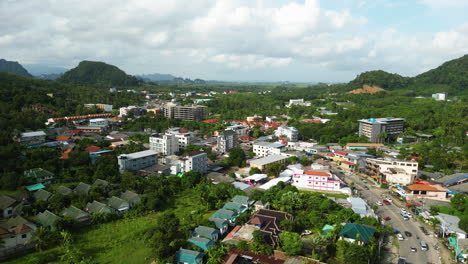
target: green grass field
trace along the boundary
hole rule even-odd
[[[141,237],[140,233],[154,224],[157,214],[152,214],[141,217],[130,219],[124,219],[109,223],[86,227],[73,234],[73,246],[77,248],[87,256],[92,257],[93,263],[97,262],[101,264],[137,264],[150,263],[153,259],[151,256],[151,249],[147,242]],[[172,210],[180,220],[181,224],[195,222],[196,219],[207,219],[214,211],[207,210],[209,209],[199,201],[199,197],[195,190],[187,190],[176,198],[167,210]],[[3,263],[10,264],[25,264],[34,263],[34,259],[41,254],[56,252],[55,254],[61,254],[57,247],[40,253],[32,253],[23,257],[8,261]],[[52,263],[62,263],[61,261],[51,262]]]

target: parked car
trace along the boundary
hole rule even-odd
[[[409,212],[407,212],[406,214],[410,219],[412,216],[413,215]]]
[[[407,237],[412,237],[412,234],[408,231],[406,231],[404,232]]]
[[[402,234],[400,233],[397,234],[397,239],[400,241],[404,240],[404,238]]]
[[[386,199],[388,202],[392,203],[392,199],[388,197]]]
[[[391,217],[389,216],[384,216],[384,220],[389,221],[387,220],[391,220]]]
[[[401,207],[401,211],[400,209],[401,213],[407,214],[405,213],[407,213],[406,209],[402,208]]]
[[[415,247],[410,247],[411,252],[417,252],[417,248]]]
[[[382,202],[384,203],[382,204],[388,205],[391,203],[386,199],[385,198]]]
[[[363,183],[368,183],[367,180],[366,181],[364,178]]]
[[[381,206],[383,205],[380,201],[376,201],[376,205]]]
[[[368,186],[364,186],[364,189],[369,190],[369,187]]]
[[[422,251],[426,251],[428,250],[428,246],[426,242],[424,240],[420,240],[420,244],[421,248]]]

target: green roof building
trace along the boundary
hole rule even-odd
[[[247,207],[249,207],[253,204],[254,200],[250,199],[249,197],[240,195],[236,195],[230,200],[233,202],[241,204]]]
[[[70,207],[63,209],[61,213],[59,214],[62,215],[64,217],[69,217],[78,221],[81,222],[85,221],[89,219],[89,214],[78,208],[74,206],[70,206]]]
[[[112,211],[112,209],[110,207],[103,203],[97,202],[99,201],[94,200],[92,203],[88,203],[85,210],[89,213],[91,214],[98,213],[111,213]]]
[[[229,226],[229,221],[224,219],[214,217],[210,217],[209,220],[211,222],[218,228],[221,234],[223,234],[228,230]]]
[[[109,198],[107,205],[111,207],[113,209],[118,213],[122,213],[129,210],[129,203],[126,201],[118,197],[114,196],[110,197],[112,198]]]
[[[363,243],[367,243],[371,237],[373,237],[374,234],[376,230],[374,228],[367,226],[359,224],[353,223],[346,223],[342,230],[340,231],[339,236],[350,242],[353,242],[358,239],[358,243],[362,244]]]
[[[233,210],[239,213],[240,214],[244,213],[247,209],[247,207],[241,204],[234,202],[227,202],[223,207],[223,209],[232,210]]]
[[[175,259],[176,263],[178,263],[197,264],[202,262],[205,255],[205,253],[200,252],[181,248],[180,250],[176,252]]]
[[[51,193],[43,189],[39,189],[39,190],[33,193],[33,196],[36,201],[44,201],[46,202],[52,195]]]
[[[230,210],[222,209],[220,209],[216,211],[211,217],[215,218],[219,218],[227,220],[231,223],[233,223],[238,215],[238,213]]]
[[[91,188],[91,185],[81,182],[75,187],[74,192],[74,193],[78,194],[82,194],[87,195],[89,192]]]
[[[51,183],[53,180],[55,176],[53,173],[47,170],[40,168],[35,168],[33,169],[32,169],[24,171],[24,176],[27,178],[32,178],[34,179],[38,182],[45,183]]]
[[[60,217],[47,210],[43,212],[38,214],[35,218],[38,223],[42,225],[42,226],[51,230],[55,229],[55,225],[56,223],[60,218]]]
[[[197,237],[201,237],[208,238],[208,239],[216,241],[218,238],[220,232],[219,231],[219,230],[209,227],[203,226],[199,226],[193,231],[192,236]]]
[[[37,183],[37,184],[30,185],[25,187],[27,190],[31,192],[43,189],[46,187],[41,183]]]
[[[60,186],[56,189],[57,194],[58,193],[64,195],[68,195],[74,192],[69,188],[62,185]]]
[[[126,191],[120,195],[120,198],[128,202],[130,206],[131,207],[139,203],[141,199],[139,195],[136,193],[128,190]]]
[[[204,250],[208,250],[209,248],[215,244],[215,241],[206,238],[200,237],[192,237],[187,241],[194,245],[199,247],[200,248]]]
[[[330,231],[334,229],[334,226],[326,224],[322,229],[322,235],[328,237],[330,233]]]

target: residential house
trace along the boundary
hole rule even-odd
[[[87,151],[91,153],[100,151],[101,149],[100,147],[94,146],[90,146],[86,148],[85,147],[85,151]]]
[[[6,218],[14,216],[20,213],[22,209],[23,205],[23,202],[13,198],[13,197],[5,195],[0,195],[0,218]]]
[[[112,196],[112,197],[108,199],[107,205],[111,207],[116,213],[121,213],[125,212],[129,210],[130,206],[128,202],[118,197],[114,196]]]
[[[64,217],[68,217],[73,219],[79,222],[83,222],[89,220],[89,214],[86,212],[72,205],[70,207],[66,208],[61,211],[60,215]]]
[[[202,237],[193,237],[189,239],[188,242],[204,250],[208,250],[209,248],[215,244],[215,241]]]
[[[231,201],[242,205],[246,207],[248,207],[252,206],[255,201],[246,196],[240,195],[235,195],[231,200]]]
[[[232,225],[235,221],[237,216],[238,216],[238,213],[230,210],[223,209],[219,209],[212,215],[211,215],[210,219],[213,218],[218,218],[226,220]]]
[[[85,211],[89,213],[89,214],[102,213],[111,213],[112,211],[112,209],[110,207],[103,203],[98,202],[98,201],[95,200],[91,203],[87,203],[86,208],[85,206]]]
[[[38,223],[45,228],[49,229],[50,230],[54,230],[55,228],[56,222],[60,219],[62,219],[60,217],[47,210],[45,210],[45,211],[38,214],[37,214],[35,218]]]
[[[29,185],[25,187],[27,191],[32,192],[38,191],[39,190],[47,188],[41,183],[36,183],[38,184]]]
[[[306,171],[302,173],[294,174],[292,181],[292,185],[299,188],[317,190],[336,191],[340,191],[343,186],[342,180],[335,175],[334,175],[329,171]]]
[[[287,158],[287,156],[281,155],[271,155],[259,159],[251,160],[250,163],[250,167],[255,167],[263,171],[267,167],[272,165],[273,164],[278,163],[283,164],[286,162]]]
[[[403,188],[406,192],[406,197],[411,200],[422,199],[428,199],[442,201],[450,201],[448,192],[449,190],[438,184],[431,184],[423,182],[419,182],[411,185],[404,186]]]
[[[275,248],[279,242],[279,235],[281,232],[281,222],[285,220],[293,220],[293,216],[285,212],[278,211],[274,210],[265,209],[261,209],[255,213],[249,220],[246,225],[254,226],[258,228],[263,233],[266,243],[269,244]]]
[[[57,137],[56,140],[57,141],[58,141],[62,144],[67,144],[73,142],[73,139],[67,136],[62,135],[62,136]]]
[[[294,105],[310,107],[311,105],[311,103],[309,102],[304,102],[304,99],[300,98],[302,99],[290,99],[288,104],[285,106],[289,108]]]
[[[53,194],[43,189],[40,189],[33,193],[34,200],[35,199],[37,201],[42,201],[47,202],[48,200],[52,195]]]
[[[231,248],[228,252],[222,263],[226,264],[249,263],[275,264],[280,264],[287,263],[292,264],[303,263],[307,263],[309,262],[304,262],[300,260],[293,260],[289,262],[285,262],[284,260],[276,258],[277,257],[261,255],[246,251],[243,251],[237,248]]]
[[[240,125],[232,125],[225,128],[225,131],[231,130],[235,132],[239,137],[243,137],[248,136],[250,129],[248,126]]]
[[[207,171],[208,160],[207,159],[207,153],[204,153],[206,152],[200,150],[196,150],[185,154],[183,156],[181,159],[184,163],[184,171],[187,172],[192,170],[195,171],[202,173],[206,173]]]
[[[54,175],[53,173],[47,170],[40,168],[36,168],[32,169],[24,171],[24,175],[25,177],[30,179],[34,179],[34,181],[46,184],[50,184],[53,180],[55,176]]]
[[[269,206],[269,202],[266,202],[259,200],[254,203],[254,205],[255,211],[259,211],[261,209],[269,209],[270,205]]]
[[[93,182],[92,187],[99,187],[103,188],[109,185],[109,182],[101,179],[96,179],[94,183]]]
[[[228,230],[230,222],[227,220],[219,218],[214,217],[210,217],[209,220],[211,222],[217,227],[221,235],[222,234],[223,234]]]
[[[30,242],[33,234],[38,227],[33,223],[20,216],[15,216],[17,217],[10,218],[6,220],[0,221],[0,239],[3,240],[3,244],[0,248],[0,252],[3,249],[10,249],[14,248],[18,246],[23,246],[27,243]]]
[[[240,214],[244,213],[248,208],[245,206],[241,204],[233,202],[227,202],[223,207],[223,209],[230,210],[232,210]]]
[[[130,207],[132,207],[139,203],[141,200],[140,196],[137,193],[127,190],[125,192],[121,194],[120,198],[128,202]]]
[[[56,189],[56,193],[64,195],[68,195],[73,193],[73,191],[69,188],[65,186],[62,185],[60,186]]]
[[[276,116],[266,116],[265,121],[267,122],[274,123],[272,122],[277,122],[278,120]]]
[[[21,133],[19,140],[20,144],[28,146],[40,144],[44,143],[46,138],[46,133],[42,131],[36,131],[34,132],[27,132]]]
[[[340,239],[343,239],[349,242],[353,243],[357,240],[358,240],[358,244],[362,245],[367,243],[368,242],[370,238],[374,236],[376,230],[375,228],[364,225],[353,223],[346,223],[342,230],[339,233]]]
[[[81,182],[75,187],[74,192],[74,193],[79,194],[85,194],[85,195],[89,194],[90,188],[91,190],[91,185]]]
[[[156,151],[151,150],[142,151],[128,154],[122,154],[118,156],[118,162],[120,171],[122,172],[126,170],[135,171],[152,166],[158,164],[158,155]]]
[[[220,234],[219,230],[218,230],[214,228],[203,226],[200,226],[196,227],[192,234],[193,237],[201,237],[205,238],[215,241],[219,240],[218,239]]]
[[[457,239],[463,239],[467,238],[467,233],[459,227],[460,218],[456,216],[446,214],[442,213],[439,213],[439,214],[435,216],[440,222],[440,226],[439,231],[442,233],[443,237],[447,237],[451,234],[455,234]]]
[[[195,264],[202,263],[203,261],[203,257],[207,254],[200,252],[181,248],[176,252],[175,257],[175,262],[178,264]]]

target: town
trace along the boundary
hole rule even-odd
[[[19,133],[11,139],[24,149],[26,166],[20,181],[13,182],[0,197],[2,217],[0,222],[2,243],[0,257],[4,260],[27,255],[17,260],[23,263],[44,263],[56,259],[57,251],[67,250],[62,257],[93,262],[94,257],[87,254],[86,245],[81,251],[73,250],[70,235],[91,244],[93,239],[115,240],[113,232],[133,232],[139,239],[128,262],[148,263],[162,260],[179,263],[337,263],[389,263],[394,261],[420,263],[465,259],[467,246],[466,221],[457,216],[467,206],[468,174],[461,172],[443,175],[432,172],[430,165],[421,166],[421,157],[407,151],[408,146],[435,141],[436,135],[405,132],[408,120],[404,118],[375,116],[351,121],[357,129],[356,134],[346,141],[336,143],[307,138],[293,124],[316,126],[333,123],[335,118],[346,113],[354,104],[347,101],[333,111],[300,98],[290,99],[276,109],[277,115],[261,116],[255,113],[242,119],[226,119],[214,112],[210,102],[244,93],[233,90],[224,91],[164,93],[109,88],[107,93],[140,96],[142,104],[115,108],[111,104],[83,102],[80,107],[85,115],[63,116],[37,104],[30,110],[49,114],[44,129]],[[430,98],[416,99],[442,103],[447,101],[447,93],[435,94]],[[295,118],[287,115],[315,107],[314,115]]]

